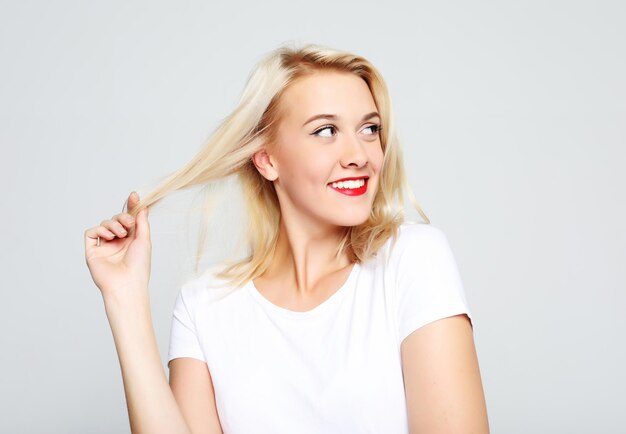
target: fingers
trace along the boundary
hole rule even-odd
[[[138,214],[135,210],[140,200],[139,195],[136,191],[132,191],[127,200],[127,211],[131,211],[134,212],[134,217],[129,214],[132,220],[133,227],[129,227],[129,232],[131,236],[136,237],[137,224]]]
[[[143,228],[140,232],[142,237],[149,236],[149,225],[147,219],[147,207],[142,212],[133,217],[129,212],[123,212],[115,215],[110,219],[101,221],[100,226],[91,228],[85,231],[85,238],[86,246],[99,246],[101,241],[100,238],[110,241],[116,238],[123,238],[133,234],[139,228],[137,223],[141,218]],[[131,210],[139,203],[139,195],[134,190],[129,196],[125,205],[127,209]]]
[[[100,242],[100,238],[107,240],[112,240],[117,236],[105,227],[99,226],[88,229],[85,232],[85,242],[87,247],[94,246],[99,246]]]
[[[118,237],[122,238],[128,235],[128,232],[125,226],[120,222],[122,221],[127,225],[126,219],[120,221],[121,217],[118,215],[113,217],[113,219],[109,220],[105,220],[101,222],[101,226],[107,229]],[[131,226],[133,225],[128,225]]]
[[[138,203],[139,201],[139,196],[137,192],[133,190],[133,193],[132,191],[127,199],[127,205],[126,209],[130,211],[134,209]]]
[[[146,207],[141,210],[137,215],[137,219],[136,232],[135,234],[136,238],[145,240],[150,241],[150,225],[148,219],[148,214],[149,209]]]
[[[129,214],[125,213],[121,213],[109,220],[105,220],[101,222],[100,226],[88,229],[85,233],[87,243],[92,245],[99,246],[100,244],[100,238],[110,241],[117,237],[122,238],[128,236],[130,228],[135,227],[135,219]]]

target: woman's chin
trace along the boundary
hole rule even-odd
[[[338,226],[346,227],[350,227],[362,225],[367,221],[369,217],[369,213],[364,215],[344,216],[341,218],[336,219],[334,223]]]

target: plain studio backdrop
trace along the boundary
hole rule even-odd
[[[317,43],[362,54],[378,67],[389,84],[412,189],[432,223],[448,234],[476,321],[475,335],[492,433],[626,433],[625,398],[626,217],[626,151],[626,4],[618,1],[394,1],[310,2],[286,1],[243,2],[173,1],[41,1],[0,2],[0,115],[2,220],[1,283],[1,433],[129,433],[121,371],[99,290],[91,279],[84,258],[84,231],[120,212],[127,195],[136,188],[140,194],[190,159],[222,119],[235,107],[251,68],[265,54],[285,41]],[[173,304],[181,283],[193,273],[197,195],[192,190],[169,197],[152,210],[153,268],[150,287],[154,326],[165,368]],[[225,194],[210,234],[206,261],[216,260],[231,242],[226,234],[239,235],[237,190]]]

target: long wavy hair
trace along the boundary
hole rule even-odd
[[[350,52],[340,51],[319,45],[307,44],[299,48],[286,43],[264,56],[251,72],[237,106],[220,124],[201,149],[188,163],[167,177],[154,189],[142,197],[136,207],[129,211],[133,216],[141,209],[155,204],[172,192],[199,185],[206,186],[234,175],[238,178],[244,194],[249,220],[247,232],[248,255],[242,259],[232,260],[219,270],[218,276],[236,288],[263,274],[271,262],[278,236],[281,216],[280,205],[272,182],[261,176],[251,160],[254,153],[275,142],[280,114],[281,96],[289,86],[301,78],[318,72],[329,71],[355,74],[367,83],[381,118],[380,139],[384,157],[379,186],[369,217],[362,225],[346,227],[336,252],[337,256],[346,252],[352,262],[362,262],[374,256],[381,246],[391,237],[395,237],[399,226],[404,220],[404,195],[408,194],[414,206],[426,223],[431,223],[416,201],[406,178],[400,145],[395,131],[391,100],[386,83],[376,68],[366,59]],[[208,219],[201,229],[196,260],[196,272],[206,238]]]

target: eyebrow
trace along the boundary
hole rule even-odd
[[[319,119],[325,119],[336,120],[340,117],[334,114],[318,114],[308,119],[303,125],[304,126],[313,121]],[[363,122],[372,118],[376,117],[380,117],[380,115],[376,112],[372,112],[367,114],[362,118],[362,122]]]

